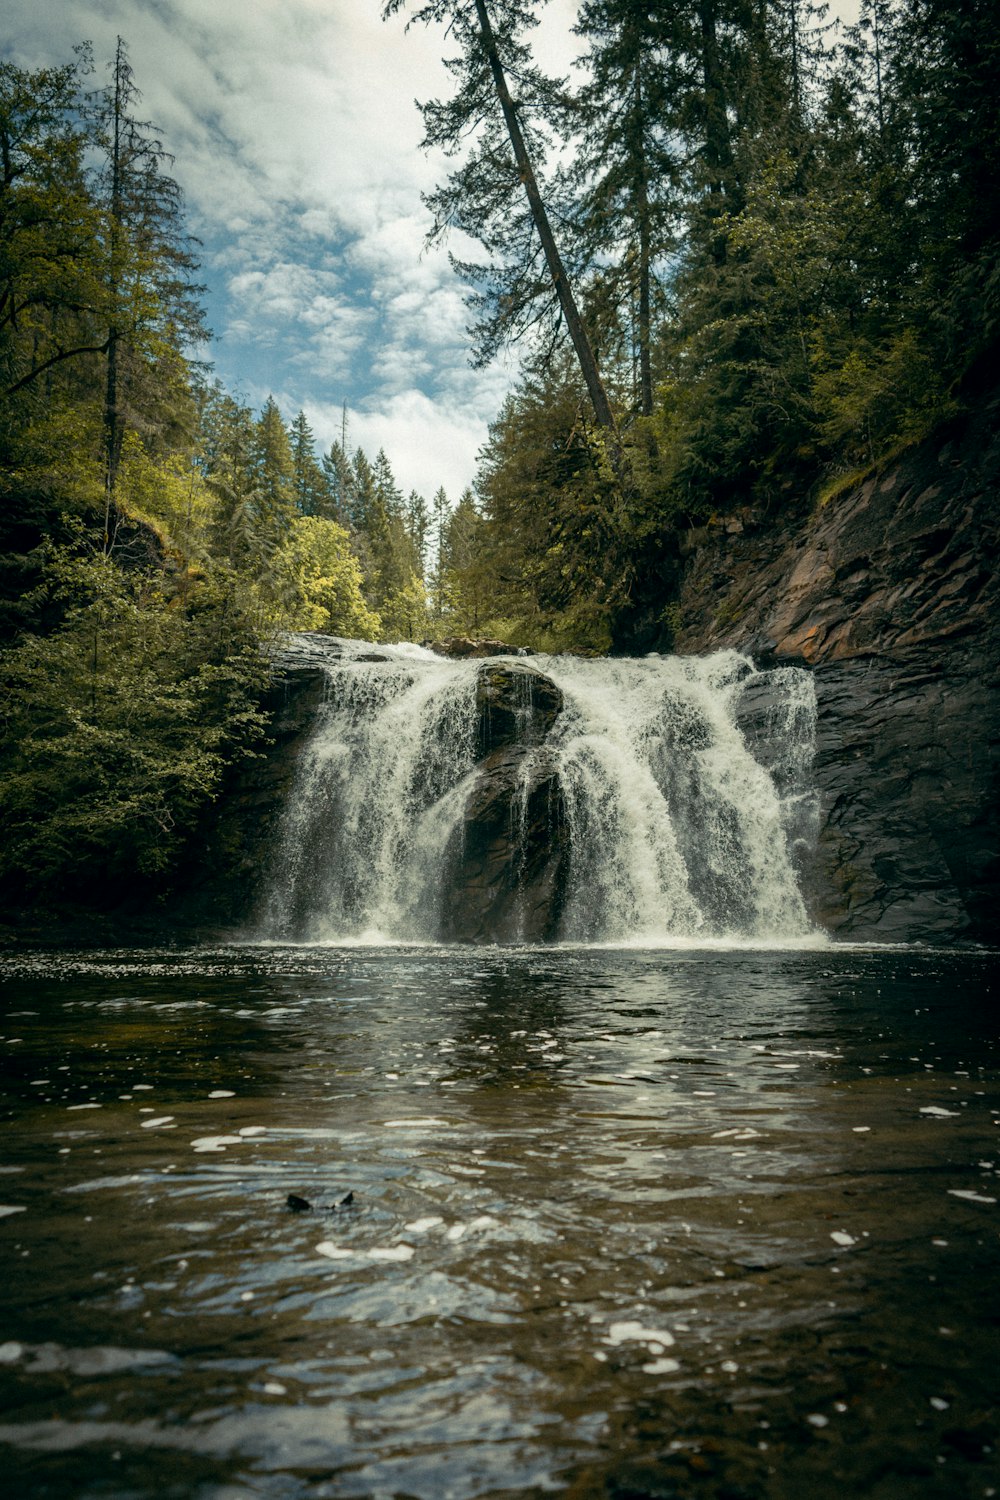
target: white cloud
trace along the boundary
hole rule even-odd
[[[412,388],[395,393],[389,400],[368,410],[351,413],[351,433],[354,441],[372,455],[382,446],[389,456],[399,481],[405,490],[414,488],[429,498],[442,484],[453,503],[472,477],[468,456],[480,447],[486,436],[486,420],[474,399],[466,407],[446,405],[430,399],[422,390]]]
[[[377,0],[169,0],[15,0],[8,6],[7,53],[28,66],[67,60],[76,41],[93,39],[99,84],[121,33],[143,96],[140,114],[156,121],[186,196],[192,229],[205,241],[203,276],[210,286],[209,317],[219,336],[213,352],[221,378],[257,401],[274,388],[285,411],[337,412],[346,398],[356,414],[354,442],[386,448],[405,487],[444,483],[456,491],[469,481],[489,412],[440,405],[439,387],[452,388],[452,365],[466,365],[465,308],[444,252],[422,250],[429,219],[419,199],[441,169],[418,149],[423,124],[412,100],[448,92],[451,82],[440,61],[440,34],[417,26],[407,33],[402,19],[383,25]],[[445,467],[434,481],[437,456]]]

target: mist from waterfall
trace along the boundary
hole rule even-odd
[[[566,942],[649,946],[709,942],[798,942],[814,933],[799,890],[798,859],[815,833],[815,802],[809,779],[815,739],[815,696],[810,673],[789,667],[760,672],[747,657],[730,650],[703,658],[590,659],[532,655],[524,679],[524,738],[517,775],[526,791],[540,764],[556,774],[562,795],[551,816],[564,819],[569,854],[556,939]],[[416,646],[362,647],[324,665],[328,689],[310,741],[302,755],[270,873],[259,935],[275,942],[438,942],[446,925],[448,855],[460,844],[466,807],[481,772],[477,696],[483,660],[450,661]],[[541,673],[562,692],[563,705],[547,735],[537,744],[531,741],[533,673]],[[518,796],[512,797],[508,833],[515,847],[520,836]]]

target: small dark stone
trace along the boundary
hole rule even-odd
[[[311,1202],[296,1194],[292,1193],[288,1195],[286,1202],[288,1209],[293,1212],[303,1212],[311,1210],[312,1206]]]
[[[942,1432],[942,1441],[962,1457],[973,1462],[981,1462],[991,1449],[992,1432],[976,1431],[963,1428],[952,1428]]]

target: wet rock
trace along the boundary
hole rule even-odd
[[[729,646],[750,653],[762,667],[785,664],[814,668],[818,705],[816,782],[819,798],[819,836],[804,876],[811,912],[831,932],[858,940],[999,942],[1000,932],[1000,576],[992,560],[1000,553],[1000,399],[995,393],[950,430],[911,450],[891,467],[813,511],[783,512],[780,526],[704,531],[687,550],[675,649],[700,653]],[[749,697],[740,709],[749,744],[768,706]]]
[[[517,744],[524,746],[540,744],[549,732],[563,706],[563,693],[549,678],[532,666],[515,662],[488,665],[480,670],[477,688],[477,737],[479,758],[505,746]]]
[[[484,942],[545,941],[555,937],[564,899],[569,850],[562,788],[546,751],[523,745],[512,745],[492,751],[479,766],[460,827],[447,851],[443,906],[445,939]]]
[[[538,941],[554,937],[562,910],[569,851],[562,789],[552,759],[543,747],[563,706],[563,696],[556,684],[530,664],[506,661],[481,668],[477,688],[477,768],[460,827],[447,852],[443,908],[446,939],[487,942]]]
[[[287,1196],[286,1205],[289,1210],[296,1213],[312,1211],[314,1207],[313,1203],[297,1194],[292,1193]],[[338,1203],[330,1207],[329,1211],[334,1212],[341,1208],[351,1208],[354,1203],[354,1195],[352,1190],[346,1194]]]
[[[424,643],[427,648],[440,655],[456,659],[505,656],[523,657],[533,655],[529,649],[490,639],[459,637],[453,637],[440,640],[429,640]]]
[[[820,797],[820,831],[805,893],[817,918],[831,931],[843,936],[898,941],[951,941],[961,938],[996,938],[996,896],[1000,886],[1000,833],[997,792],[1000,764],[997,730],[997,684],[983,679],[981,660],[974,651],[952,652],[947,672],[936,670],[920,653],[866,662],[864,672],[851,662],[822,665],[815,673],[818,705],[816,779]]]

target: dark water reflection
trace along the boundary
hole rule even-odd
[[[995,955],[841,950],[797,953],[304,949],[4,960],[0,1378],[6,1495],[67,1497],[531,1496],[689,1497],[987,1497],[1000,1487],[996,1467],[1000,1230]],[[316,1205],[299,1215],[285,1208],[290,1191]]]

